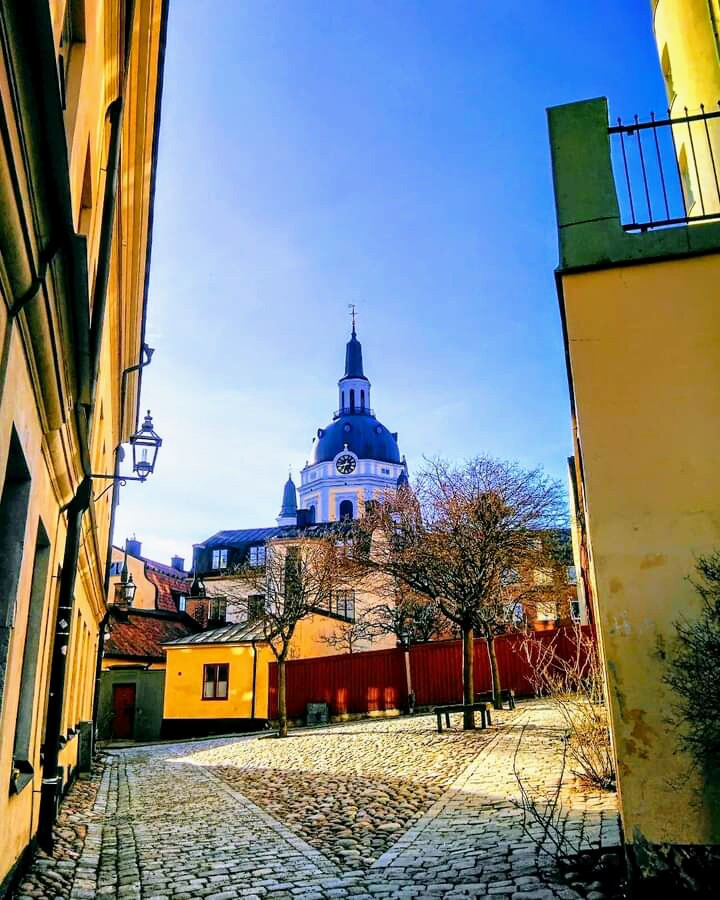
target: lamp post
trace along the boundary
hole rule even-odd
[[[415,704],[415,695],[412,688],[410,656],[410,637],[406,629],[403,628],[398,635],[404,654],[407,694],[407,703],[408,711],[411,716],[414,712]]]

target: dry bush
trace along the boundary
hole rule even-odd
[[[614,790],[616,781],[610,740],[605,693],[605,679],[596,646],[591,636],[576,625],[570,638],[559,632],[549,641],[541,641],[530,634],[520,647],[532,670],[532,685],[536,695],[547,697],[560,714],[567,731],[567,752],[571,771],[586,784],[606,790]],[[560,653],[560,641],[569,642],[569,652]]]
[[[513,757],[513,772],[520,791],[520,801],[514,801],[514,805],[521,809],[523,815],[521,826],[524,833],[536,844],[537,848],[558,860],[580,852],[580,841],[571,837],[567,830],[568,823],[566,811],[560,799],[566,770],[569,747],[567,738],[563,738],[563,744],[560,771],[555,787],[550,793],[543,792],[542,797],[533,793],[532,786],[523,779],[523,774],[518,766],[518,757],[527,726],[523,726]]]

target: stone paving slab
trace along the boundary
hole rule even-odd
[[[70,858],[40,858],[16,897],[128,900],[132,898],[229,900],[233,898],[428,897],[496,896],[527,900],[574,900],[578,897],[602,898],[592,885],[561,883],[549,860],[523,830],[513,766],[519,735],[524,734],[516,762],[539,791],[557,782],[561,744],[556,716],[548,704],[525,702],[486,732],[435,734],[433,717],[362,722],[313,731],[310,739],[291,738],[286,741],[236,738],[112,751],[95,795],[87,791],[74,816],[85,821],[81,844],[75,841]],[[386,812],[401,820],[399,830],[384,831],[383,850],[372,861],[336,852],[351,811],[353,823],[368,801],[366,784],[379,764],[419,787],[423,802],[394,810],[392,793],[383,782],[374,828],[384,823]],[[581,792],[568,780],[562,791],[563,816],[580,845],[590,847],[617,845],[619,838],[614,795]],[[322,781],[343,786],[341,803],[333,793],[324,805],[333,816],[343,809],[338,832],[326,826],[313,828],[311,817],[297,819],[297,810],[309,802],[310,790]],[[292,802],[267,801],[282,792],[300,791]],[[267,774],[268,795],[257,789]],[[407,748],[416,745],[422,749],[415,755]]]

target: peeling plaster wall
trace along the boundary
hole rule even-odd
[[[667,723],[673,698],[662,684],[663,665],[656,652],[658,639],[672,640],[674,620],[699,614],[700,601],[687,579],[698,557],[720,547],[720,253],[563,275],[562,295],[585,490],[593,585],[599,636],[607,667],[624,830],[629,842],[689,844],[718,840],[687,756],[679,753],[674,729]]]

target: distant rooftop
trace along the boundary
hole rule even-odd
[[[166,646],[184,645],[207,644],[250,643],[254,640],[265,640],[264,629],[261,620],[250,623],[234,623],[217,628],[188,635],[164,642]]]

